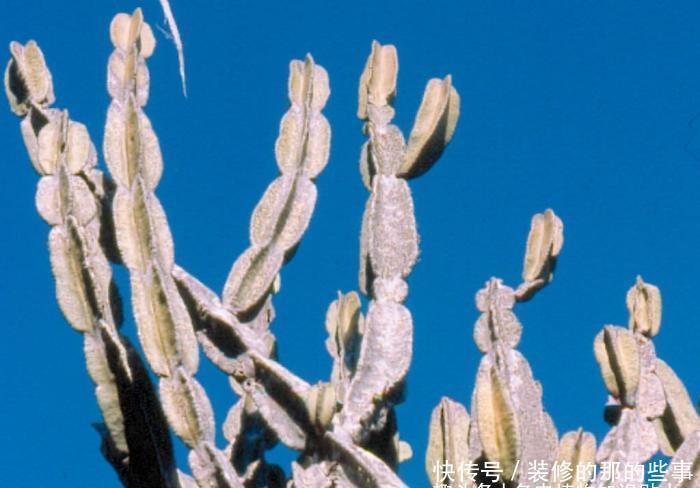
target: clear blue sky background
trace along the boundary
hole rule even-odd
[[[337,291],[356,289],[360,219],[367,193],[360,182],[357,160],[364,137],[355,115],[358,79],[373,39],[396,44],[400,57],[398,124],[408,133],[427,79],[451,73],[462,98],[462,114],[454,140],[437,166],[413,184],[423,254],[410,280],[409,306],[415,318],[415,345],[407,402],[398,409],[402,436],[412,444],[416,456],[399,470],[411,487],[427,484],[422,465],[430,412],[443,394],[468,404],[480,355],[471,338],[476,317],[473,295],[491,275],[517,286],[531,214],[552,206],[565,222],[565,242],[555,281],[531,302],[516,308],[525,330],[520,347],[544,387],[544,400],[561,433],[582,425],[600,440],[608,429],[601,416],[606,394],[592,351],[592,339],[605,323],[626,325],[625,293],[638,274],[661,287],[665,310],[656,350],[685,381],[693,399],[700,395],[700,372],[697,365],[700,258],[700,120],[700,34],[700,8],[696,2],[586,2],[240,1],[199,2],[171,0],[185,41],[190,98],[182,98],[175,49],[157,30],[158,47],[151,62],[152,94],[147,109],[161,142],[167,170],[157,192],[168,214],[175,240],[177,262],[219,292],[234,260],[246,248],[249,214],[277,171],[272,152],[280,118],[286,109],[287,62],[309,52],[329,71],[332,93],[326,112],[334,130],[330,163],[318,180],[318,210],[295,258],[284,270],[274,326],[283,362],[311,382],[328,378],[331,364],[323,346],[325,310]],[[89,424],[99,419],[78,336],[63,320],[56,304],[46,249],[47,226],[34,212],[36,177],[30,167],[14,116],[1,109],[2,175],[0,182],[0,311],[4,330],[0,344],[0,486],[117,486],[117,479],[98,451],[99,439]],[[0,25],[0,44],[33,38],[40,42],[53,71],[58,106],[70,108],[72,118],[86,123],[99,147],[108,100],[105,84],[109,21],[115,12],[131,10],[139,4],[121,0],[59,2],[4,0]],[[206,364],[199,374],[215,406],[219,425],[235,398],[223,376]],[[156,0],[142,2],[148,22],[163,26],[163,16]],[[125,298],[129,296],[123,268],[116,271]],[[123,329],[132,336],[135,324],[128,319]]]

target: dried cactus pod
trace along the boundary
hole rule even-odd
[[[398,56],[394,45],[383,45],[373,40],[371,52],[360,80],[359,89],[358,119],[369,119],[368,106],[383,107],[391,105],[396,94],[398,67]]]
[[[606,326],[596,337],[594,343],[594,351],[596,359],[600,366],[604,382],[610,394],[617,398],[626,406],[634,407],[640,376],[640,357],[639,346],[634,336],[629,330],[615,326]]]
[[[6,94],[13,112],[19,116],[24,116],[32,106],[45,108],[54,103],[55,99],[51,74],[46,64],[43,53],[36,42],[32,40],[25,45],[13,41],[10,45],[10,50],[12,57],[7,66],[4,77]]]
[[[96,158],[95,150],[85,125],[69,120],[67,112],[60,112],[52,110],[44,125],[39,129],[36,139],[36,145],[34,163],[37,170],[41,175],[56,175],[60,166],[64,166],[69,174],[76,175],[94,167]]]
[[[95,237],[88,234],[71,219],[65,225],[57,226],[52,229],[49,236],[49,246],[52,268],[56,281],[56,296],[62,312],[71,326],[81,332],[92,332],[102,319],[114,325],[109,296],[112,278],[111,272],[104,256],[97,251],[98,247],[94,241]],[[81,272],[87,269],[94,273],[82,275]]]
[[[214,442],[214,419],[212,407],[201,385],[183,368],[178,368],[171,377],[166,377],[160,381],[160,394],[166,415],[175,432],[192,450],[201,442]]]
[[[529,363],[521,353],[512,349],[505,354],[508,385],[520,428],[520,439],[522,447],[520,455],[520,465],[517,475],[521,481],[527,478],[528,467],[532,463],[542,461],[551,465],[555,460],[557,455],[559,437],[553,421],[544,409],[542,398],[542,385],[534,379]]]
[[[645,335],[647,337],[653,337],[658,333],[661,323],[662,303],[659,288],[643,281],[640,275],[638,276],[635,284],[628,292],[626,298],[626,303],[630,314],[629,327],[632,331]]]
[[[150,192],[155,189],[160,179],[163,169],[162,157],[157,137],[147,116],[134,101],[133,97],[127,97],[123,103],[113,103],[108,110],[105,127],[104,150],[106,164],[117,185],[129,188],[134,186],[137,175],[141,181],[145,190]]]
[[[464,406],[444,396],[432,412],[430,423],[428,444],[425,461],[426,472],[431,484],[442,481],[436,478],[436,467],[445,466],[449,463],[456,467],[470,464],[469,451],[470,418]]]
[[[533,215],[531,226],[527,241],[522,277],[525,282],[540,282],[540,287],[545,285],[551,281],[556,261],[563,244],[563,224],[561,220],[550,208],[543,213]]]
[[[571,486],[578,488],[585,488],[595,473],[589,468],[595,464],[596,448],[595,438],[591,433],[583,431],[581,427],[577,431],[570,431],[563,435],[559,444],[557,462],[559,466],[569,466],[571,470],[568,477],[562,476],[562,473],[556,472],[552,482],[558,487]]]
[[[339,344],[347,345],[362,329],[363,317],[361,311],[361,306],[360,299],[357,293],[353,291],[346,294],[338,293],[338,299],[331,303],[326,314],[326,328],[330,337],[336,337]]]
[[[375,292],[374,283],[379,276],[386,278],[407,276],[416,262],[418,251],[418,238],[410,190],[406,182],[391,176],[382,176],[374,179],[373,190],[365,209],[361,234],[359,282],[361,292],[372,296]]]
[[[480,367],[477,377],[475,391],[475,407],[477,414],[478,432],[485,457],[490,461],[498,462],[505,478],[510,479],[514,473],[521,455],[522,447],[519,422],[512,398],[507,386],[507,380],[502,377],[495,366]]]
[[[280,125],[280,131],[275,147],[275,154],[280,171],[284,174],[299,172],[312,179],[316,178],[326,166],[329,154],[331,131],[328,121],[321,113],[330,94],[327,72],[320,66],[315,64],[309,54],[305,61],[295,60],[290,63],[289,92],[289,99],[295,110],[289,110],[284,116]]]
[[[399,176],[409,179],[417,177],[428,171],[439,158],[454,134],[460,111],[460,98],[456,90],[452,85],[452,80],[450,74],[443,79],[433,79],[428,82],[408,142],[404,160],[398,172]]]
[[[322,431],[326,430],[331,424],[331,422],[337,410],[337,401],[336,392],[332,384],[320,382],[312,387],[307,397],[307,407],[311,421]]]
[[[355,291],[344,295],[339,292],[338,297],[329,307],[326,316],[326,329],[329,335],[326,341],[326,347],[333,360],[333,370],[331,376],[331,380],[335,390],[337,398],[344,398],[346,390],[355,371],[359,357],[361,341],[364,328],[364,318],[360,309],[361,305],[359,297]]]
[[[283,175],[275,180],[268,188],[252,215],[250,232],[252,245],[262,247],[267,246],[274,238],[282,248],[286,249],[295,245],[298,241],[308,225],[317,197],[317,191],[315,185],[308,180],[303,179],[297,180],[293,175]],[[285,217],[281,216],[285,212],[289,213]]]
[[[144,275],[131,277],[134,316],[139,326],[138,333],[146,355],[155,373],[163,377],[171,376],[178,364],[184,364],[192,375],[197,371],[198,363],[197,343],[193,331],[186,326],[192,327],[186,308],[177,295],[177,288],[163,269],[154,263]]]
[[[142,11],[138,10],[131,15],[124,13],[117,14],[113,19],[110,25],[110,39],[114,46],[118,48],[122,51],[129,51],[134,46],[136,46],[140,55],[146,58],[150,57],[155,47],[155,39],[152,31],[149,25],[144,22]]]
[[[105,342],[99,334],[83,334],[84,352],[88,371],[96,386],[95,392],[98,405],[103,413],[103,417],[110,439],[117,451],[124,453],[129,453],[124,414],[119,404],[120,393],[115,376],[131,377],[131,371],[127,362],[109,360]],[[120,369],[119,374],[115,375],[113,371],[116,367]]]
[[[284,262],[284,253],[275,248],[248,248],[235,262],[228,277],[222,298],[228,299],[227,306],[239,317],[244,320],[249,317],[245,312],[258,306],[263,306],[265,294],[271,291],[276,277]]]

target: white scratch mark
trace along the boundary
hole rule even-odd
[[[168,0],[160,0],[160,2],[170,30],[172,34],[172,38],[178,53],[179,71],[182,82],[183,92],[184,96],[187,97],[187,93],[185,69],[185,63],[183,46],[178,27]]]

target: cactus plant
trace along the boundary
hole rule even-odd
[[[522,326],[512,311],[515,304],[528,300],[552,280],[555,263],[563,244],[563,224],[551,209],[533,217],[526,247],[522,283],[515,289],[505,286],[501,279],[491,278],[476,296],[476,304],[481,314],[474,327],[474,341],[484,356],[481,361],[472,398],[471,419],[464,406],[446,397],[435,407],[430,424],[430,440],[426,460],[427,477],[436,485],[444,483],[445,467],[455,462],[474,467],[474,476],[461,476],[459,486],[502,484],[517,486],[532,480],[529,470],[541,463],[546,468],[541,482],[558,486],[642,486],[645,481],[643,467],[658,451],[690,467],[690,478],[677,483],[695,486],[700,453],[696,437],[700,419],[682,383],[669,366],[657,357],[651,338],[659,332],[661,320],[661,296],[658,288],[645,282],[639,277],[627,294],[629,329],[608,324],[594,339],[594,355],[600,367],[604,383],[610,395],[605,415],[613,426],[597,448],[595,436],[581,428],[566,433],[559,439],[553,420],[542,408],[542,386],[534,379],[528,361],[515,349],[521,338]],[[483,476],[490,462],[498,465],[498,475],[490,479]],[[616,466],[617,472],[595,472],[596,466]],[[676,486],[667,477],[665,486]]]
[[[249,247],[234,262],[220,296],[177,263],[167,216],[155,192],[164,168],[159,140],[145,111],[151,82],[147,63],[156,46],[153,31],[139,10],[114,16],[109,31],[114,50],[108,61],[107,88],[111,99],[105,123],[103,157],[109,176],[98,169],[98,153],[86,127],[56,107],[51,73],[37,42],[12,43],[4,82],[11,109],[21,119],[20,128],[31,163],[40,176],[36,193],[37,212],[50,225],[49,250],[58,304],[68,323],[83,336],[85,360],[102,416],[102,452],[125,486],[179,486],[406,487],[397,471],[416,449],[400,438],[396,409],[405,399],[406,378],[412,359],[414,322],[407,304],[408,279],[419,257],[419,238],[410,181],[430,171],[454,136],[461,102],[450,75],[428,81],[408,140],[393,122],[398,79],[397,48],[374,41],[359,83],[358,115],[367,139],[360,151],[360,176],[369,193],[361,225],[358,287],[368,306],[356,291],[339,292],[326,311],[327,350],[333,365],[325,381],[310,383],[281,363],[271,324],[275,317],[274,298],[281,289],[281,269],[292,257],[311,220],[317,200],[316,180],[330,159],[331,125],[322,112],[330,95],[329,74],[310,56],[289,63],[288,109],[282,118],[274,152],[279,174],[269,185],[250,218]],[[543,390],[525,356],[517,350],[524,329],[513,309],[533,298],[552,281],[563,242],[563,222],[550,208],[532,218],[523,264],[522,283],[513,288],[492,277],[476,295],[477,319],[472,337],[482,355],[469,408],[444,396],[431,416],[425,466],[432,485],[457,486],[440,477],[441,466],[471,466],[467,486],[525,483],[533,466],[570,466],[570,473],[546,472],[545,482],[559,486],[608,486],[622,481],[595,477],[588,467],[613,462],[636,467],[659,452],[689,465],[692,477],[681,486],[694,486],[700,471],[700,419],[682,382],[665,362],[657,358],[652,340],[661,330],[661,295],[659,289],[639,278],[627,294],[628,328],[608,325],[595,337],[593,351],[610,399],[604,411],[613,427],[600,444],[582,428],[559,435],[543,401]],[[206,391],[197,378],[201,349],[208,361],[226,375],[237,398],[224,418],[217,418]],[[133,314],[144,359],[121,330],[122,305],[111,273],[120,265],[128,272]],[[269,451],[279,443],[296,452],[296,459],[286,470],[269,459]],[[170,430],[188,447],[188,467],[176,466]],[[221,428],[228,445],[217,445],[216,429]],[[182,43],[175,34],[183,79]],[[492,478],[486,473],[496,466],[499,476]]]

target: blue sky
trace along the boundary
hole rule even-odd
[[[415,343],[407,400],[398,410],[401,435],[413,445],[415,457],[399,470],[410,486],[424,486],[423,458],[430,412],[443,394],[468,404],[480,355],[471,338],[477,313],[472,296],[490,276],[499,276],[513,286],[518,285],[530,215],[551,206],[565,222],[565,242],[554,282],[529,303],[516,307],[525,329],[520,347],[543,385],[545,404],[561,433],[583,426],[601,440],[607,429],[601,414],[607,396],[592,351],[593,338],[604,324],[626,325],[625,293],[638,274],[661,288],[664,304],[662,330],[655,340],[658,354],[675,369],[696,401],[700,392],[700,371],[697,367],[700,254],[700,6],[695,2],[594,2],[242,1],[191,2],[171,0],[186,46],[189,98],[182,97],[174,48],[156,28],[158,46],[151,62],[152,91],[147,111],[160,138],[166,167],[157,192],[169,216],[178,263],[219,292],[234,260],[246,248],[249,214],[277,171],[273,151],[279,121],[285,110],[288,61],[309,53],[328,70],[332,92],[326,111],[333,133],[330,164],[317,181],[319,196],[315,217],[293,261],[283,271],[275,325],[282,362],[311,382],[328,378],[331,364],[323,346],[325,310],[338,291],[357,289],[358,236],[366,192],[361,183],[357,163],[364,138],[356,116],[357,83],[373,39],[397,45],[400,61],[396,122],[408,133],[427,79],[451,73],[462,98],[462,113],[453,142],[435,168],[412,184],[421,241],[421,259],[410,279],[408,306],[414,315]],[[7,109],[0,111],[3,177],[0,182],[0,308],[5,329],[0,346],[1,486],[112,486],[118,481],[98,451],[99,439],[90,424],[100,419],[82,355],[80,337],[64,322],[56,305],[46,246],[48,227],[36,214],[33,201],[36,182],[18,131],[18,121]],[[108,100],[105,84],[109,21],[116,12],[133,10],[139,4],[121,0],[57,2],[5,0],[0,23],[0,42],[38,40],[52,69],[58,106],[68,108],[73,119],[86,123],[99,148]],[[223,376],[206,364],[199,374],[215,406],[219,426],[235,397]],[[141,4],[150,24],[165,26],[156,0]],[[129,297],[125,270],[115,271],[124,297]],[[132,336],[134,323],[127,319],[123,329]]]

